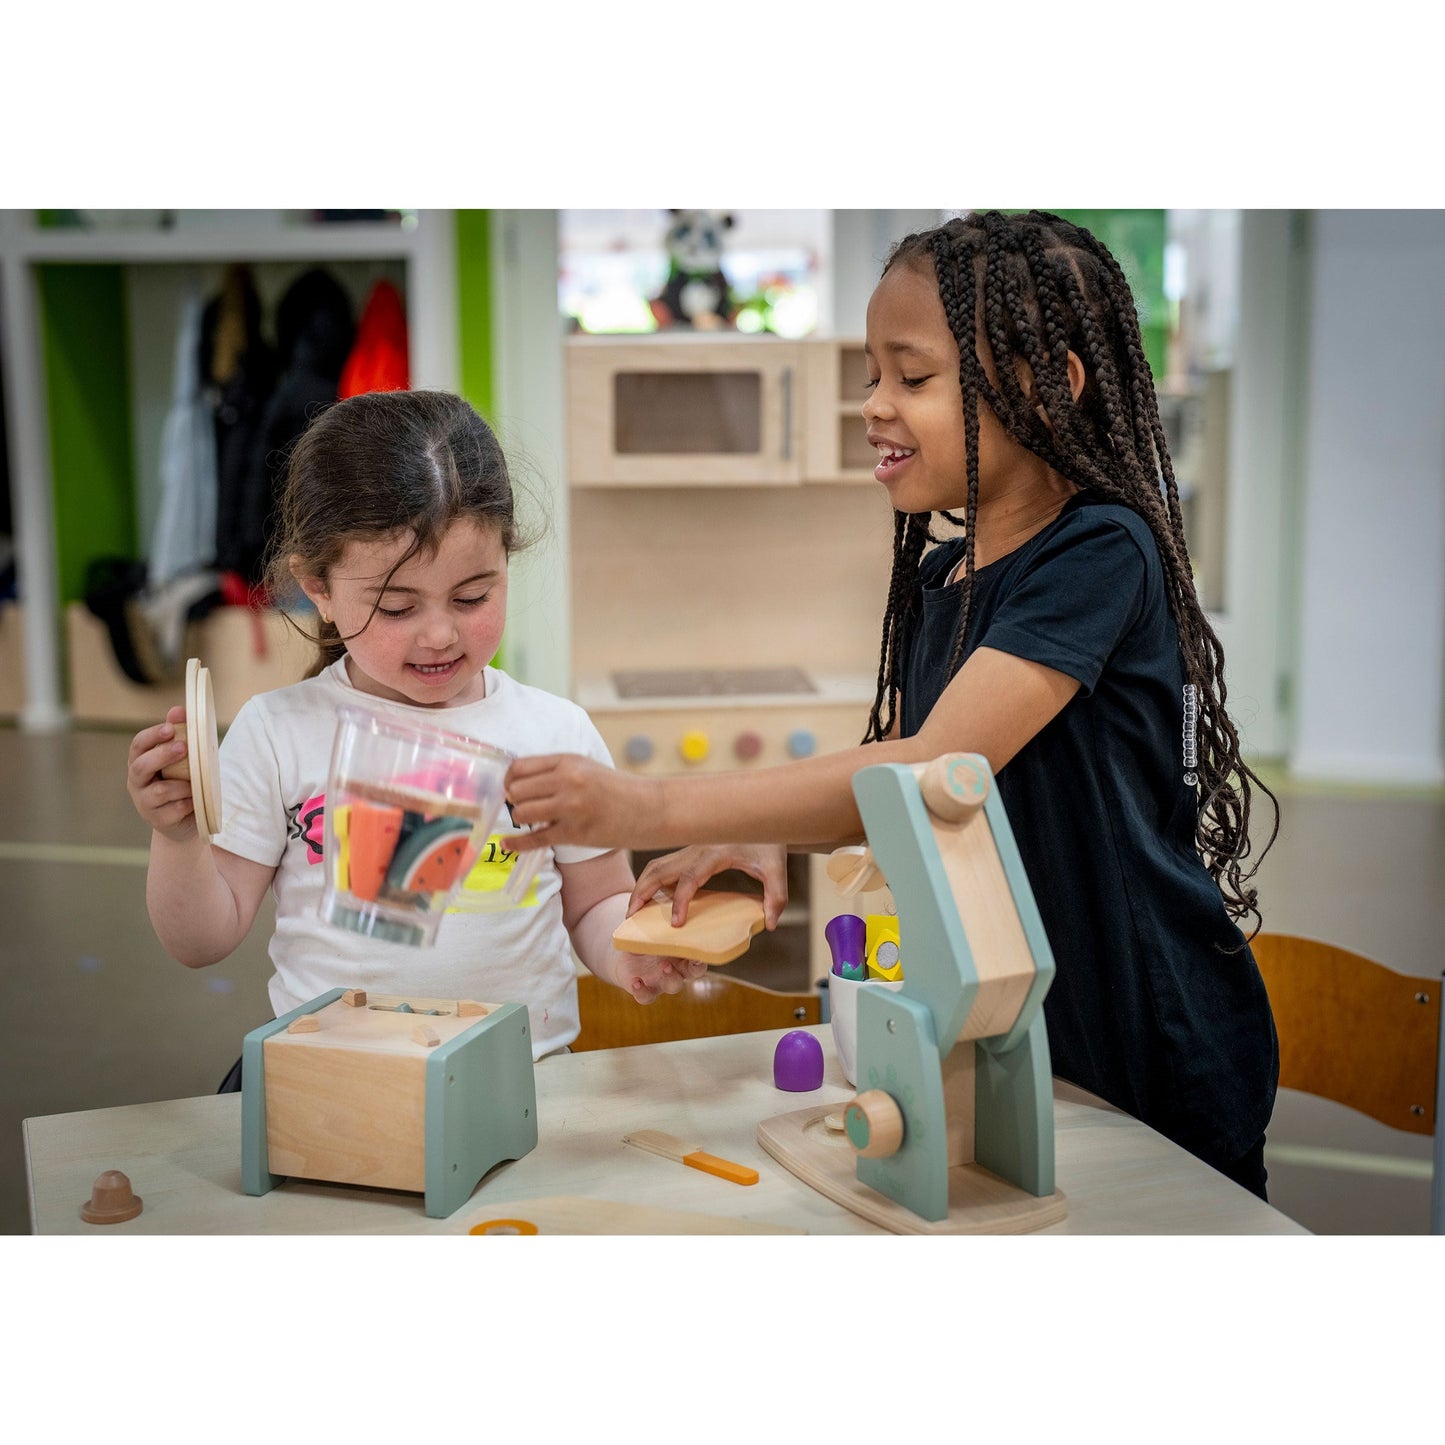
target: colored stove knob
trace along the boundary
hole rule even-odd
[[[679,743],[679,753],[683,760],[689,763],[699,763],[706,759],[710,750],[709,738],[705,732],[698,730],[685,732]]]
[[[789,734],[787,741],[787,748],[790,755],[795,758],[804,758],[813,755],[816,749],[816,739],[813,733],[807,729],[798,729]]]
[[[638,734],[628,738],[625,747],[625,755],[628,762],[635,765],[641,765],[651,760],[654,754],[654,746],[651,738],[646,735]]]
[[[745,731],[738,734],[734,743],[734,750],[738,759],[745,761],[749,761],[758,757],[763,749],[763,739],[756,731]]]

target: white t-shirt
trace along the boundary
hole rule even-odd
[[[380,994],[527,1004],[535,1058],[571,1043],[579,1032],[575,970],[560,897],[561,877],[555,864],[585,861],[608,850],[566,845],[550,850],[523,905],[488,914],[449,909],[433,946],[411,946],[367,938],[321,921],[323,812],[338,704],[350,704],[463,733],[520,756],[574,751],[612,765],[606,746],[584,710],[567,700],[523,684],[490,665],[485,671],[485,698],[469,705],[441,710],[417,707],[361,694],[348,680],[345,657],[316,677],[248,699],[227,731],[220,748],[223,825],[214,845],[277,870],[272,883],[277,925],[268,950],[275,970],[268,989],[277,1016],[335,987],[360,988]],[[485,851],[466,883],[487,888],[499,886],[515,860],[505,853],[488,862]]]

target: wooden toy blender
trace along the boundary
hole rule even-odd
[[[824,1124],[836,1105],[817,1106],[765,1120],[758,1126],[758,1141],[779,1162],[837,1202],[897,1233],[1025,1232],[1055,1223],[1068,1213],[1064,1196],[1055,1189],[1052,1080],[1042,1004],[1054,974],[1053,959],[1006,815],[985,758],[956,752],[917,766],[883,764],[860,770],[853,782],[871,853],[896,900],[903,961],[903,986],[896,992],[865,989],[858,999],[857,1076],[860,1093],[845,1110],[843,1135]]]

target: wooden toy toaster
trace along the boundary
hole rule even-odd
[[[528,1013],[522,1004],[372,996],[338,987],[245,1036],[242,1057],[242,1183],[247,1194],[264,1195],[286,1177],[423,1193],[427,1217],[445,1218],[466,1202],[483,1176],[500,1161],[524,1157],[537,1143],[536,1099]]]

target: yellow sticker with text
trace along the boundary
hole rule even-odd
[[[448,912],[482,912],[512,906],[501,894],[519,860],[519,854],[502,846],[501,835],[495,834],[487,839]],[[517,907],[538,907],[538,879],[533,877]]]

